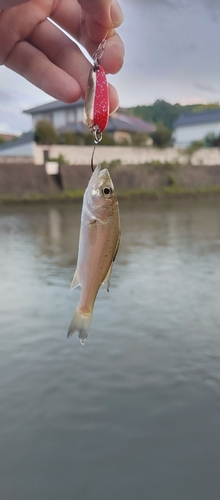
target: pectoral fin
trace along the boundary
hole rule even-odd
[[[73,277],[70,287],[70,291],[71,291],[77,287],[80,286],[80,282],[78,277],[77,268],[76,270]]]

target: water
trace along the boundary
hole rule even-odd
[[[0,207],[0,495],[0,500],[173,500],[219,500],[220,490],[219,462],[220,458],[220,241],[220,201],[205,200],[123,204],[121,208],[122,242],[113,270],[110,293],[101,288],[97,299],[91,328],[86,344],[82,347],[76,334],[67,341],[66,333],[79,296],[78,290],[68,293],[77,255],[80,206],[73,204]]]

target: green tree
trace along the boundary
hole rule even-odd
[[[34,134],[34,138],[37,143],[40,144],[45,144],[49,145],[52,144],[56,144],[58,141],[58,135],[50,121],[42,120],[41,120],[37,122]]]
[[[77,134],[73,132],[65,131],[67,132],[62,132],[59,136],[59,142],[60,144],[69,145],[80,145],[84,144],[84,142],[82,134]]]
[[[140,132],[136,132],[131,135],[132,145],[137,147],[146,146],[147,142],[148,138],[149,140],[149,135],[148,135],[145,133]]]
[[[140,117],[144,120],[158,125],[161,120],[167,128],[171,130],[173,129],[175,120],[182,114],[204,111],[210,109],[219,109],[219,103],[210,103],[206,105],[202,104],[196,104],[183,106],[178,103],[174,104],[171,104],[163,100],[158,100],[150,106],[145,105],[139,106],[129,108],[126,110],[128,114]]]
[[[209,133],[205,136],[204,141],[204,146],[208,148],[213,147],[215,142],[216,137],[214,133]]]
[[[172,133],[168,128],[163,125],[163,123],[159,123],[156,131],[151,133],[151,136],[153,140],[154,146],[161,148],[168,146],[171,142],[171,139]]]

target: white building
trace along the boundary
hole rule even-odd
[[[220,136],[220,109],[213,109],[202,112],[186,114],[179,117],[174,124],[174,133],[173,131],[174,146],[177,148],[187,148],[192,142],[197,141],[202,141],[209,134],[213,134],[216,136]]]

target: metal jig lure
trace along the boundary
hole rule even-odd
[[[85,101],[85,123],[93,133],[95,146],[102,140],[102,133],[107,126],[109,117],[109,99],[108,84],[105,72],[99,62],[104,52],[106,43],[106,36],[101,42],[92,57],[93,59],[93,66],[90,71],[88,79],[88,83]],[[91,162],[92,171],[93,169],[93,162],[94,150],[93,152]]]

